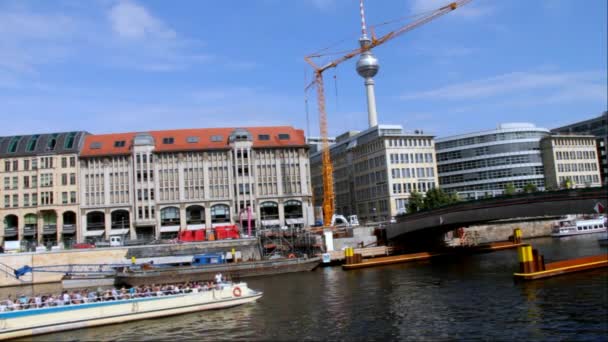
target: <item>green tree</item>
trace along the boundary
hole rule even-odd
[[[568,189],[572,188],[574,184],[570,178],[568,177],[562,181],[561,187],[564,188]]]
[[[457,196],[450,194],[445,193],[442,189],[438,188],[432,188],[426,192],[426,195],[424,199],[424,209],[433,209],[441,206],[446,205],[453,203],[457,201]]]
[[[504,194],[507,195],[511,195],[515,194],[516,190],[515,186],[511,183],[509,183],[505,185],[504,190]]]
[[[538,189],[536,185],[532,183],[529,183],[525,185],[523,189],[525,193],[533,193],[538,191]]]
[[[424,208],[424,202],[423,198],[421,194],[415,191],[411,193],[408,203],[407,208],[407,213],[415,213]]]

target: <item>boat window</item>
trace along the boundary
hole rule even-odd
[[[582,229],[582,227],[577,227],[580,232]]]

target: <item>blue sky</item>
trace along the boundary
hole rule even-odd
[[[360,32],[358,0],[314,0],[136,1],[95,0],[87,1],[0,1],[0,135],[77,130],[102,133],[174,128],[277,125],[310,126],[312,135],[319,134],[315,93],[308,94],[310,119],[307,124],[304,85],[313,73],[302,57],[330,45],[333,51],[355,49]],[[391,41],[374,51],[382,67],[375,79],[379,123],[402,124],[408,130],[420,129],[442,136],[494,128],[498,123],[527,121],[549,128],[600,115],[607,107],[607,2],[603,0],[474,0],[469,4]],[[366,129],[367,119],[363,81],[355,72],[355,59],[325,73],[329,131],[335,135],[350,129]],[[428,11],[449,2],[441,0],[366,1],[367,22],[371,25]],[[398,27],[399,23],[376,28],[380,35]]]

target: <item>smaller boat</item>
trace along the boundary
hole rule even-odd
[[[24,308],[11,311],[0,312],[0,340],[51,333],[68,330],[78,329],[144,319],[163,317],[206,310],[226,308],[256,301],[262,296],[262,292],[249,289],[246,283],[221,283],[212,289],[204,290],[194,290],[188,293],[155,293],[149,296],[115,300],[89,302],[80,304],[63,305],[35,308]]]
[[[600,216],[596,218],[586,219],[577,219],[570,217],[560,220],[555,226],[552,231],[551,236],[555,237],[559,237],[583,234],[596,233],[601,232],[605,232],[607,228],[606,218],[604,216]]]

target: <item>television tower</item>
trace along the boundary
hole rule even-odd
[[[361,19],[362,35],[359,41],[362,52],[356,65],[356,69],[359,75],[365,79],[364,83],[366,88],[367,103],[369,127],[373,127],[378,125],[377,116],[373,77],[378,73],[379,67],[378,59],[373,55],[370,49],[372,42],[370,38],[368,38],[366,28],[364,11],[363,0],[360,0],[360,9]]]

